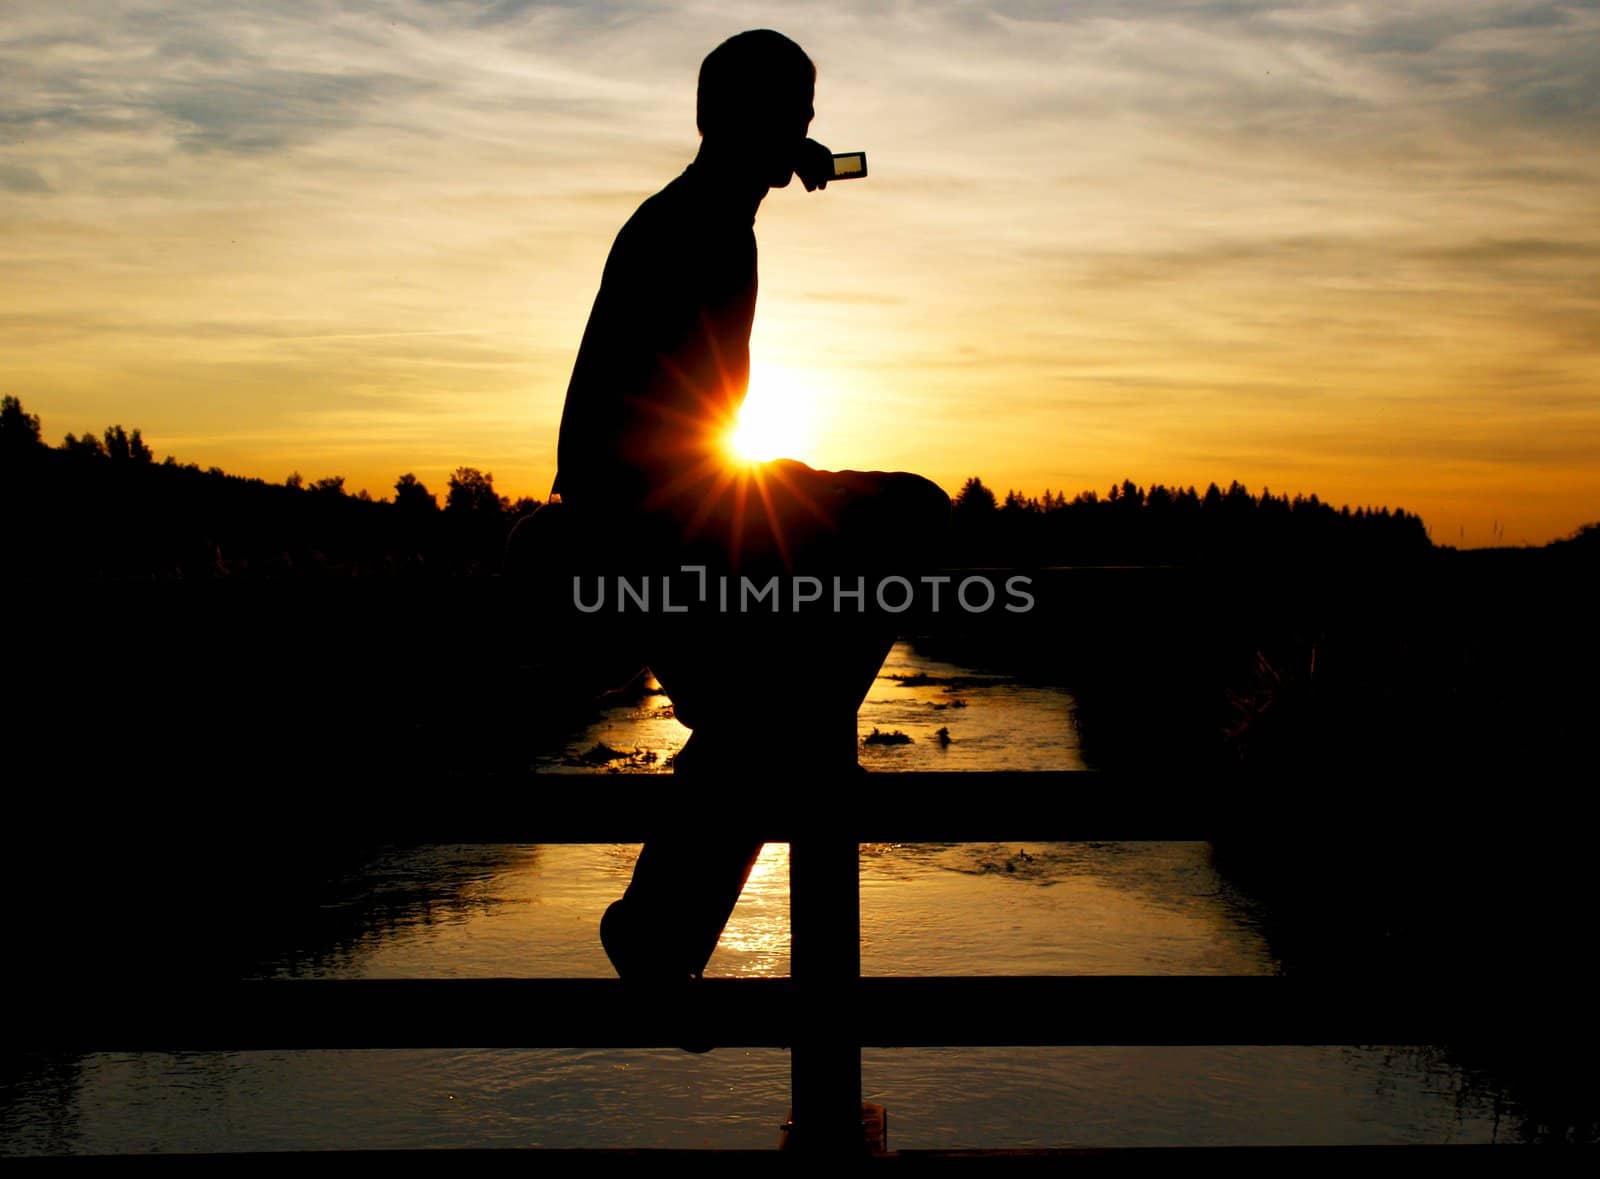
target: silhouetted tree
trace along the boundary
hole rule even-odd
[[[980,478],[975,476],[967,479],[954,501],[955,510],[964,514],[980,514],[994,512],[997,508],[996,496],[993,491],[983,484]]]
[[[142,431],[136,427],[128,438],[129,456],[134,462],[149,463],[153,460],[153,454],[142,438]]]
[[[344,492],[344,476],[340,475],[317,479],[311,483],[309,490],[314,493],[332,496],[342,496]]]
[[[299,471],[295,470],[285,479],[285,486],[292,490],[304,490],[304,481],[303,477]]]
[[[1565,557],[1570,557],[1592,563],[1600,554],[1600,523],[1589,523],[1579,527],[1567,537],[1548,542],[1546,549]]]
[[[39,415],[28,414],[17,397],[9,395],[0,400],[0,452],[9,457],[30,452],[43,446]]]
[[[437,498],[410,472],[400,475],[394,486],[395,494],[394,504],[407,513],[430,513],[438,510]]]
[[[506,503],[494,490],[492,473],[484,473],[469,467],[460,467],[450,476],[445,508],[447,512],[498,516],[506,509]]]
[[[127,461],[131,456],[130,440],[123,427],[119,424],[108,428],[104,431],[104,442],[106,454],[114,461]]]
[[[61,449],[67,453],[99,457],[104,457],[105,453],[104,447],[97,436],[90,432],[85,432],[81,438],[75,437],[72,433],[68,433],[64,438]]]

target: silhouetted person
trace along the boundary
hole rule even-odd
[[[795,43],[768,29],[733,36],[708,55],[700,70],[697,109],[702,146],[687,170],[640,206],[615,239],[572,374],[561,421],[556,492],[585,532],[661,571],[701,563],[711,575],[801,573],[823,577],[911,571],[925,564],[950,512],[948,495],[926,479],[902,473],[815,471],[793,460],[748,465],[731,460],[726,443],[748,388],[750,335],[757,293],[756,212],[770,188],[786,186],[797,173],[810,191],[826,186],[832,153],[809,138],[816,67]],[[675,773],[708,781],[743,773],[755,788],[778,767],[792,775],[857,774],[856,712],[895,636],[882,620],[842,615],[805,623],[792,614],[754,618],[736,613],[668,627],[664,618],[647,640],[646,660],[693,736],[675,761]],[[737,816],[706,816],[701,835],[646,844],[625,897],[609,909],[601,928],[606,950],[622,977],[685,981],[702,973],[762,844],[737,832]],[[754,681],[770,668],[803,714],[795,732],[775,733]]]

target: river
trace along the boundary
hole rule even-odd
[[[424,1051],[107,1054],[35,1063],[0,1077],[0,1150],[7,1154],[431,1147],[773,1146],[787,1109],[788,1055],[780,1050],[720,1050],[697,1056],[678,1051]],[[1377,1046],[1361,1048],[1231,1048],[870,1050],[864,1056],[864,1093],[889,1108],[891,1147],[1481,1142],[1507,1136],[1505,1098],[1431,1048]],[[870,845],[862,847],[863,971],[868,974],[1270,974],[1278,971],[1257,903],[1217,872],[1206,843],[1035,843],[1017,839],[1004,844]],[[258,972],[273,977],[610,977],[595,931],[601,910],[625,888],[637,848],[630,845],[392,847],[328,886],[321,919],[297,944],[271,946]],[[877,768],[1024,769],[1081,767],[1069,693],[932,661],[904,643],[896,647],[861,712],[861,730],[911,738],[864,746],[863,763]],[[545,772],[661,771],[687,735],[662,696],[652,694],[610,710],[543,764]],[[787,973],[787,846],[767,845],[707,974],[757,976]],[[797,721],[774,719],[772,756],[805,736]],[[528,1012],[529,1020],[560,1020],[560,1012]]]

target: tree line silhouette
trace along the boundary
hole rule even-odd
[[[1169,488],[1157,482],[1147,489],[1129,480],[1111,486],[1105,496],[1088,489],[1069,500],[1064,492],[1045,491],[1039,498],[1008,491],[1002,501],[977,478],[969,478],[954,500],[954,542],[962,564],[1185,565],[1406,559],[1430,552],[1433,547],[1421,517],[1399,509],[1334,507],[1315,496],[1254,494],[1236,480],[1225,489],[1212,482],[1203,493],[1193,487]]]
[[[390,494],[375,500],[365,488],[351,495],[338,475],[308,481],[296,470],[281,485],[167,458],[157,463],[139,428],[68,434],[57,448],[44,443],[40,420],[8,395],[0,406],[0,465],[15,508],[6,517],[4,541],[14,575],[170,578],[491,574],[499,571],[507,535],[518,520],[540,507],[538,499],[499,495],[491,473],[462,465],[449,477],[443,502],[411,472],[399,475]],[[954,496],[947,563],[956,566],[1134,565],[1270,565],[1377,562],[1416,559],[1434,550],[1421,518],[1400,508],[1332,506],[1314,495],[1254,494],[1236,480],[1224,488],[1141,486],[1128,479],[1101,493],[1050,491],[1034,497],[1009,490],[1002,498],[974,476]],[[1591,526],[1564,543],[1588,549],[1600,542],[1600,526]]]
[[[496,492],[492,473],[462,465],[449,476],[443,504],[412,472],[399,476],[390,496],[375,500],[365,488],[350,495],[342,475],[308,481],[296,470],[281,485],[167,458],[158,463],[139,430],[113,425],[101,434],[67,435],[58,448],[45,444],[38,416],[27,413],[18,399],[7,395],[0,406],[0,474],[15,506],[4,521],[4,543],[13,575],[166,578],[416,575],[465,575],[495,572],[510,528],[541,503],[528,497],[513,500]]]

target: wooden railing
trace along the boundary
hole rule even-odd
[[[644,1048],[700,1042],[730,1047],[787,1047],[792,1059],[793,1151],[842,1158],[863,1154],[860,1065],[862,1047],[1049,1045],[1180,1045],[1431,1044],[1514,1036],[1492,1017],[1503,996],[1480,993],[1469,980],[1318,980],[1289,977],[860,977],[859,844],[993,840],[1202,840],[1272,823],[1272,813],[1245,782],[1222,792],[1197,788],[1153,807],[1138,782],[1089,772],[876,774],[846,783],[786,783],[695,793],[694,816],[674,812],[686,787],[670,778],[549,776],[488,800],[444,810],[436,798],[394,818],[401,836],[425,842],[538,843],[636,842],[706,815],[791,845],[791,977],[704,980],[670,992],[635,991],[614,979],[262,980],[203,987],[107,991],[97,1004],[34,1010],[8,1037],[17,1047],[86,1052],[119,1051],[483,1048]],[[1087,1157],[1094,1152],[892,1152],[888,1158]]]

